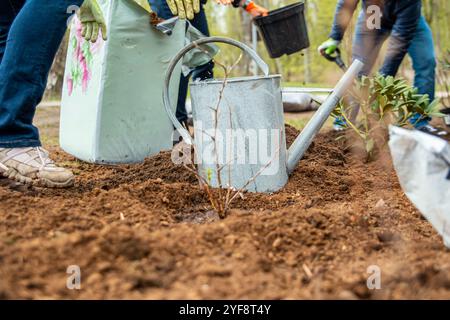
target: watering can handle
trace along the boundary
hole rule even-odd
[[[176,66],[185,54],[197,47],[209,43],[225,43],[239,48],[249,55],[257,64],[259,68],[263,71],[264,75],[269,75],[269,66],[260,58],[256,52],[246,45],[238,41],[232,39],[221,37],[206,37],[191,43],[182,49],[171,61],[168,67],[165,78],[163,97],[164,106],[171,121],[180,134],[183,138],[185,142],[191,145],[193,144],[193,139],[188,131],[183,127],[174,114],[171,108],[171,104],[169,92],[170,81],[174,70]]]

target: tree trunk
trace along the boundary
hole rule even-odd
[[[56,56],[49,74],[48,78],[47,87],[44,96],[44,100],[58,100],[61,98],[62,90],[64,82],[64,74],[68,43],[68,34],[66,34]]]

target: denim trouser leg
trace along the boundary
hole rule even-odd
[[[186,121],[188,117],[185,104],[188,90],[189,78],[182,75],[180,85],[180,89],[176,115],[180,121]],[[214,65],[213,61],[206,64],[198,67],[193,70],[192,75],[193,80],[204,80],[213,78],[213,73]],[[203,5],[202,4],[201,10],[194,18],[191,22],[191,24],[206,36],[210,36],[207,18]]]
[[[152,9],[160,18],[165,19],[169,19],[173,17],[173,15],[168,5],[167,4],[166,0],[149,0],[149,3]]]
[[[190,77],[191,75],[187,76],[181,75],[179,91],[176,114],[177,119],[181,122],[188,120],[188,115],[186,109],[186,101]],[[201,11],[195,15],[194,19],[190,21],[192,25],[206,36],[210,35],[206,16],[202,3],[201,7]],[[161,18],[166,19],[173,17],[173,16],[165,0],[149,0],[151,7]],[[198,67],[191,73],[194,80],[200,79],[201,80],[209,79],[213,77],[213,72],[214,64],[212,62]]]
[[[388,47],[383,65],[380,70],[381,74],[395,76],[412,40],[414,36],[421,13],[421,2],[416,0],[398,0],[386,3],[383,8],[380,28],[368,28],[366,21],[365,6],[359,16],[355,32],[353,47],[353,57],[363,61],[365,65],[361,74],[365,75],[369,74],[379,54],[381,47],[385,40],[389,37]]]
[[[353,59],[357,59],[363,62],[364,66],[359,75],[369,76],[373,67],[380,52],[382,45],[389,35],[389,30],[384,28],[371,30],[367,28],[365,11],[361,10],[356,24],[352,47]]]
[[[17,10],[17,14],[11,25],[2,25],[2,31],[10,27],[4,54],[0,66],[0,147],[31,147],[40,145],[38,129],[32,123],[37,104],[41,101],[46,85],[48,73],[58,48],[67,28],[66,24],[71,12],[68,8],[72,5],[81,5],[83,0],[54,0],[50,1],[32,0],[26,0],[22,7]],[[16,4],[21,1],[2,1],[0,5],[1,21],[4,22],[8,17],[8,13],[15,15],[11,3]]]
[[[394,1],[393,3],[394,9],[388,13],[395,17],[393,23],[385,59],[383,65],[380,70],[380,73],[387,76],[395,76],[407,52],[413,38],[414,38],[421,15],[421,1]]]
[[[408,53],[411,57],[415,74],[414,84],[420,94],[428,94],[431,101],[434,100],[435,94],[435,81],[436,57],[434,47],[432,32],[424,17],[422,16],[419,21],[415,35],[408,50]]]
[[[435,79],[436,59],[432,34],[431,30],[423,16],[422,16],[419,21],[415,35],[408,50],[408,53],[411,57],[415,74],[414,85],[418,89],[418,93],[423,94],[428,94],[430,101],[433,101],[435,97]],[[432,118],[421,118],[420,114],[416,114],[409,120],[414,127],[419,129],[424,126],[428,125]]]
[[[0,4],[0,63],[2,61],[6,47],[7,40],[10,28],[15,18],[25,2],[25,0],[19,0],[8,3]]]

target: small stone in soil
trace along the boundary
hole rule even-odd
[[[397,234],[390,231],[383,231],[377,233],[377,237],[379,241],[385,243],[389,243],[401,240],[401,237]]]
[[[215,222],[220,220],[218,213],[212,210],[208,210],[210,211],[195,213],[185,217],[181,217],[181,221],[184,222],[196,224],[203,224]]]
[[[386,204],[384,200],[382,199],[381,199],[376,203],[375,208],[382,208],[386,206]]]

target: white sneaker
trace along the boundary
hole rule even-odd
[[[446,131],[442,130],[440,130],[436,128],[431,125],[426,125],[417,130],[424,132],[425,133],[426,133],[439,136],[444,136],[448,134]]]
[[[445,115],[444,119],[444,123],[447,124],[445,125],[450,127],[450,114],[446,115]]]
[[[343,126],[339,124],[333,124],[333,131],[340,132],[345,130],[347,129]]]
[[[56,188],[60,187],[60,188],[72,186],[74,182],[74,177],[71,171],[57,166],[54,163],[49,157],[49,155],[47,151],[40,147],[28,147],[26,148],[0,148],[0,172],[6,177],[25,184],[30,184]]]

